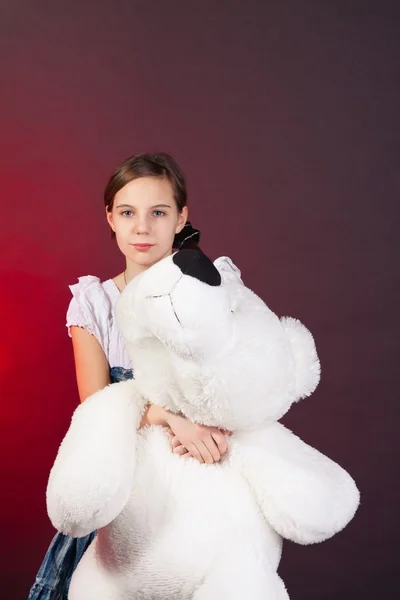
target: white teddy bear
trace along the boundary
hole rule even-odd
[[[239,272],[227,258],[213,262],[199,252],[184,250],[169,256],[132,280],[119,298],[115,312],[135,369],[135,379],[108,386],[77,407],[51,472],[47,492],[48,513],[55,528],[76,538],[98,529],[98,533],[73,574],[69,600],[285,600],[289,597],[278,573],[283,537],[303,545],[323,541],[341,530],[352,519],[360,500],[354,480],[341,467],[305,443],[278,422],[294,402],[311,394],[319,383],[320,367],[311,333],[298,321],[291,318],[280,319],[241,281]],[[167,430],[157,426],[137,430],[148,401],[184,415],[192,421],[233,431],[227,456],[220,463],[209,465],[174,455]]]

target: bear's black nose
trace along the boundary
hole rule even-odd
[[[195,250],[183,249],[174,254],[173,258],[173,262],[179,267],[183,274],[193,277],[211,286],[219,286],[221,283],[221,277],[219,272],[210,259],[204,254]]]

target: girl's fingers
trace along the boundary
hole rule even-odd
[[[188,454],[188,450],[182,445],[178,445],[180,446],[175,447],[173,451],[174,453],[175,454],[181,456]]]
[[[210,452],[206,446],[203,441],[195,441],[197,442],[188,444],[187,449],[193,457],[197,460],[202,463],[212,464],[214,462],[212,456]]]
[[[208,464],[212,464],[214,461],[213,456],[210,450],[207,446],[205,442],[206,441],[199,441],[194,443],[200,453],[204,463]],[[210,438],[206,438],[207,441]]]
[[[203,441],[207,449],[211,455],[213,460],[213,462],[218,462],[221,458],[221,453],[216,443],[211,435]]]
[[[194,438],[193,442],[185,442],[184,445],[176,434],[171,429],[167,430],[171,437],[171,446],[174,453],[180,456],[191,456],[200,462],[210,464],[220,461],[222,456],[227,452],[228,448],[227,434],[224,434],[223,431],[215,428],[207,428],[209,431],[203,431],[202,439],[198,439]]]
[[[191,442],[187,446],[188,453],[190,453],[190,455],[201,463],[204,463],[203,457],[202,456],[195,444]]]
[[[182,445],[179,439],[176,436],[171,440],[171,444],[172,448],[175,448],[181,445]]]
[[[217,446],[221,456],[222,456],[226,453],[228,448],[228,444],[225,436],[221,431],[217,430],[211,433],[211,435]]]

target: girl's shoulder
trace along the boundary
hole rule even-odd
[[[78,282],[69,286],[72,295],[78,302],[97,303],[115,303],[120,293],[116,285],[112,279],[101,281],[98,277],[91,275],[78,277]]]
[[[67,312],[67,327],[70,335],[70,326],[78,326],[83,327],[93,334],[99,337],[99,331],[105,332],[114,306],[120,292],[111,278],[102,282],[98,277],[91,275],[87,275],[78,278],[78,282],[69,286],[72,295]]]

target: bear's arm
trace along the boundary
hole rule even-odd
[[[49,477],[47,489],[47,508],[49,517],[54,527],[65,534],[75,537],[80,537],[108,524],[121,512],[128,500],[132,487],[135,463],[136,432],[140,424],[146,403],[136,392],[134,379],[110,385],[94,394],[75,410],[69,429],[62,442]]]
[[[344,528],[353,517],[359,503],[359,493],[353,480],[347,472],[337,464],[304,442],[279,423],[274,423],[254,431],[235,434],[232,439],[230,460],[233,467],[245,477],[253,490],[257,501],[268,522],[282,537],[301,544],[309,544],[319,542],[329,538]]]

